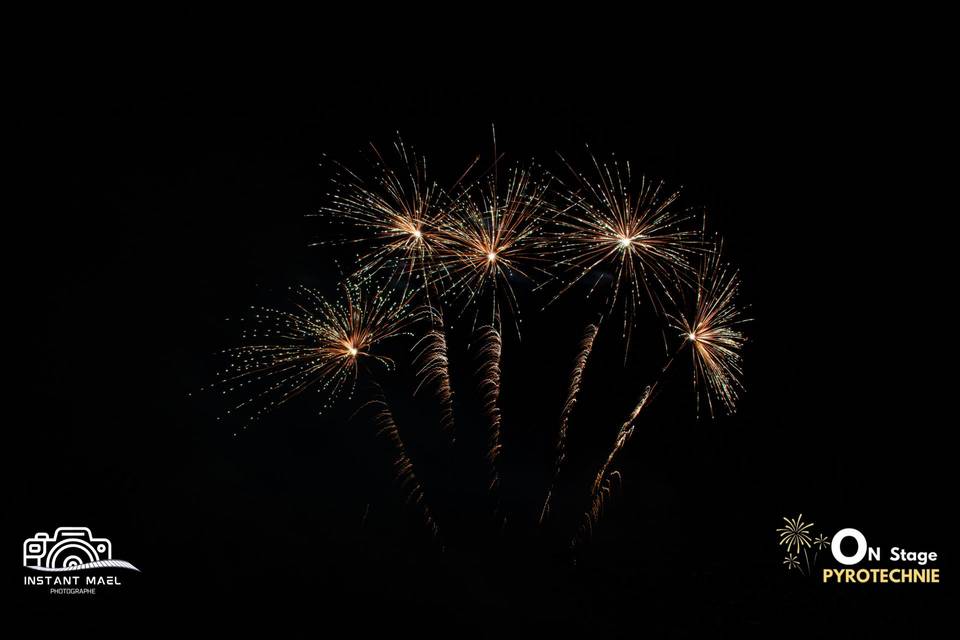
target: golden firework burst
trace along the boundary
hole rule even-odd
[[[779,545],[786,546],[788,552],[791,547],[796,548],[796,553],[800,552],[801,547],[811,547],[811,535],[808,530],[812,527],[814,523],[806,524],[802,522],[802,513],[795,518],[784,517],[785,526],[776,530],[780,535]]]
[[[796,555],[788,553],[784,558],[782,564],[785,565],[788,571],[794,569],[801,570],[800,564]]]
[[[329,202],[319,212],[337,222],[351,224],[363,232],[351,240],[334,241],[357,244],[359,249],[357,275],[371,277],[382,271],[404,278],[408,285],[422,286],[436,276],[434,258],[440,239],[441,228],[449,203],[444,192],[428,176],[426,159],[397,139],[390,155],[385,155],[372,145],[373,178],[365,178],[339,164],[333,191],[329,196]]]
[[[691,346],[694,386],[697,391],[698,407],[702,389],[711,415],[714,415],[714,398],[718,398],[728,413],[734,413],[742,384],[742,349],[747,339],[740,326],[749,320],[735,302],[739,287],[739,272],[729,269],[721,260],[720,247],[704,255],[703,265],[698,274],[693,305],[689,313],[671,312],[670,322],[680,333],[683,340]]]
[[[535,240],[548,213],[544,198],[548,183],[536,179],[529,170],[515,166],[501,181],[495,168],[493,173],[464,191],[457,199],[458,204],[445,219],[441,241],[438,246],[438,264],[449,277],[449,294],[465,298],[464,309],[483,296],[488,296],[492,305],[488,323],[499,326],[503,305],[516,318],[516,297],[511,281],[517,277],[531,280],[534,273],[543,272]]]
[[[317,390],[322,396],[321,410],[328,407],[342,392],[351,393],[362,361],[368,361],[391,367],[391,359],[374,351],[375,347],[389,338],[408,333],[407,328],[415,321],[415,314],[411,313],[409,301],[379,290],[370,290],[355,281],[349,280],[342,285],[342,298],[332,303],[308,287],[295,287],[297,302],[290,311],[252,306],[249,314],[241,318],[243,339],[257,342],[226,351],[231,363],[218,376],[223,393],[246,392],[247,396],[227,413],[246,410],[251,418],[256,418],[308,390]]]
[[[567,272],[561,278],[563,283],[554,300],[579,282],[589,280],[588,297],[605,280],[610,282],[606,305],[610,311],[623,299],[625,331],[629,329],[636,310],[643,299],[649,300],[659,312],[663,310],[663,298],[673,301],[677,286],[692,281],[691,258],[701,250],[699,231],[689,227],[693,215],[677,207],[678,192],[665,189],[663,182],[641,177],[635,184],[629,163],[601,163],[592,155],[593,172],[581,173],[567,165],[574,177],[573,186],[559,192],[555,229],[545,235],[545,248]]]

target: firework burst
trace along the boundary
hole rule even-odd
[[[547,214],[544,196],[548,183],[537,181],[528,170],[513,168],[501,182],[494,167],[493,174],[466,190],[458,199],[458,205],[445,220],[437,261],[450,280],[449,295],[465,298],[464,309],[488,295],[491,303],[489,320],[484,321],[499,327],[502,306],[518,324],[516,298],[511,279],[518,277],[531,280],[533,274],[544,272],[535,241]]]
[[[742,384],[741,350],[747,339],[740,326],[748,320],[735,302],[739,287],[738,271],[730,270],[721,260],[721,252],[719,248],[706,254],[697,280],[694,305],[687,315],[676,313],[671,315],[671,323],[680,333],[685,343],[691,346],[694,386],[697,391],[699,407],[701,395],[705,396],[710,415],[714,415],[714,400],[719,400],[728,413],[734,413]]]
[[[814,549],[814,566],[816,563],[820,550],[824,550],[830,546],[830,539],[821,533],[815,537],[812,541],[812,546]]]
[[[404,280],[407,286],[424,286],[436,277],[434,258],[441,240],[441,229],[448,205],[444,192],[428,177],[426,160],[397,140],[393,146],[393,155],[388,159],[371,145],[375,179],[365,179],[340,164],[329,203],[321,209],[321,214],[338,222],[351,224],[363,232],[354,239],[340,242],[350,242],[359,245],[357,276],[370,277],[382,271]]]
[[[788,571],[794,569],[801,570],[802,572],[801,566],[796,555],[788,553],[784,558],[782,564],[786,567]]]
[[[574,177],[574,186],[561,193],[561,198],[556,204],[556,227],[545,236],[545,248],[568,273],[562,278],[563,284],[553,301],[583,279],[591,280],[588,298],[607,277],[612,281],[607,296],[607,310],[612,311],[622,299],[624,308],[624,331],[628,332],[637,308],[644,299],[649,300],[659,312],[663,311],[663,297],[672,302],[678,284],[688,282],[693,272],[690,266],[690,259],[701,250],[699,232],[686,228],[693,216],[678,209],[676,202],[680,192],[665,191],[664,184],[642,177],[635,187],[629,163],[621,166],[615,162],[602,164],[592,157],[594,172],[589,175],[570,169]]]
[[[806,524],[802,522],[802,513],[795,518],[790,518],[784,517],[785,526],[776,530],[780,535],[780,540],[779,544],[785,546],[788,552],[792,546],[795,548],[796,553],[800,553],[801,547],[811,547],[811,535],[809,531],[814,525],[814,523]]]
[[[342,299],[332,303],[311,288],[299,287],[294,289],[298,300],[290,311],[261,307],[252,307],[249,315],[242,318],[242,339],[256,342],[226,351],[231,361],[218,378],[225,394],[235,391],[247,391],[246,399],[233,407],[232,411],[248,410],[252,419],[309,390],[317,391],[322,397],[321,411],[343,393],[352,394],[361,362],[377,363],[389,368],[394,364],[391,359],[373,351],[381,342],[399,335],[409,335],[409,328],[415,319],[408,302],[381,291],[369,291],[352,280],[342,286]]]
[[[816,549],[821,550],[830,546],[830,542],[829,538],[822,534],[820,534],[812,540],[812,544]]]

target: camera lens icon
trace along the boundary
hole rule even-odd
[[[24,566],[51,569],[67,569],[105,560],[112,560],[112,546],[109,539],[93,537],[89,527],[59,527],[52,536],[42,532],[24,542]]]

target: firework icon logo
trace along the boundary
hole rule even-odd
[[[23,544],[23,555],[24,567],[42,571],[57,572],[68,572],[101,568],[121,568],[140,571],[128,561],[112,559],[112,544],[109,539],[94,537],[88,527],[58,527],[52,536],[43,532],[37,533],[34,537],[26,539]]]
[[[803,575],[811,575],[812,569],[816,566],[820,551],[830,547],[830,539],[824,535],[813,531],[814,523],[804,523],[802,513],[795,518],[783,517],[784,525],[776,530],[779,537],[779,546],[783,548],[785,554],[782,564],[787,572],[791,573],[796,571]]]

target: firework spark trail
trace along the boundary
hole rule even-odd
[[[599,520],[603,513],[606,501],[612,494],[612,479],[616,478],[622,484],[622,476],[619,471],[610,471],[611,466],[634,434],[636,421],[642,412],[649,404],[653,397],[657,387],[671,366],[683,345],[669,357],[661,369],[653,384],[646,387],[635,407],[621,426],[613,445],[606,459],[594,479],[591,489],[590,506],[583,516],[583,524],[571,543],[572,547],[586,536],[592,535],[593,528]]]
[[[650,399],[655,385],[651,385],[646,388],[636,406],[627,419],[621,426],[612,448],[607,458],[595,477],[591,490],[590,507],[584,514],[584,522],[573,543],[587,535],[591,535],[594,527],[602,515],[606,501],[612,494],[611,483],[612,478],[622,479],[619,471],[608,472],[615,459],[632,437],[635,429],[635,421]]]
[[[490,491],[495,489],[499,482],[497,463],[501,450],[501,414],[498,405],[501,381],[501,369],[502,339],[499,330],[491,325],[482,327],[479,331],[481,344],[480,356],[483,360],[479,371],[480,379],[479,387],[482,393],[483,409],[489,420],[489,443],[487,457],[491,467],[491,480],[489,486]]]
[[[608,470],[615,458],[620,452],[633,435],[635,427],[635,422],[642,410],[647,406],[656,385],[649,385],[644,391],[640,399],[634,409],[622,425],[619,430],[613,446],[610,451],[607,458],[595,477],[592,487],[592,493],[595,497],[598,491],[602,481],[606,476]]]
[[[394,479],[401,491],[406,493],[406,501],[418,506],[426,526],[435,540],[439,540],[439,528],[425,499],[425,495],[421,484],[415,475],[413,463],[409,457],[389,406],[381,391],[381,396],[366,403],[375,407],[374,423],[378,430],[378,434],[386,437],[394,447],[394,458],[393,467],[395,475]]]
[[[592,351],[594,342],[599,329],[599,324],[589,324],[579,345],[579,351],[571,374],[566,401],[562,409],[559,429],[555,448],[556,452],[555,457],[554,473],[540,515],[539,524],[543,525],[550,512],[552,496],[555,490],[562,467],[566,459],[566,442],[570,416],[576,404],[583,374]]]
[[[361,362],[373,362],[392,369],[393,360],[372,350],[386,339],[407,334],[416,317],[410,312],[410,301],[348,280],[342,286],[343,299],[331,302],[312,289],[303,286],[293,288],[300,300],[291,311],[252,306],[250,316],[241,318],[244,328],[241,338],[258,340],[258,344],[250,344],[224,351],[232,361],[221,373],[217,384],[225,395],[237,391],[248,392],[246,399],[233,406],[227,413],[250,411],[252,420],[312,388],[323,395],[322,409],[328,408],[346,389],[349,396],[353,393]]]
[[[453,393],[449,370],[449,360],[445,327],[441,309],[430,305],[424,310],[430,319],[430,328],[414,346],[415,350],[419,350],[413,361],[420,365],[416,375],[420,380],[414,394],[426,386],[435,386],[441,412],[441,429],[450,436],[451,441],[455,440],[454,426]]]

